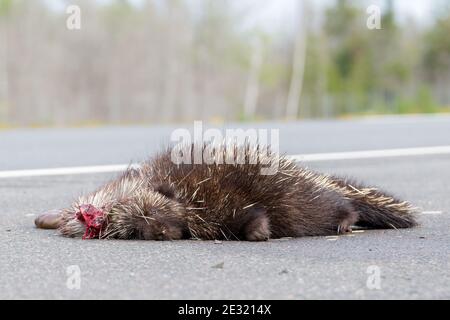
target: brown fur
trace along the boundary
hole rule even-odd
[[[375,228],[408,228],[416,225],[410,205],[382,192],[377,189],[365,187],[345,179],[322,175],[301,167],[286,158],[263,154],[258,147],[243,146],[234,150],[245,154],[245,165],[216,164],[220,163],[192,165],[187,164],[177,165],[172,162],[169,149],[142,165],[139,169],[129,169],[122,176],[89,195],[81,198],[71,208],[64,210],[59,229],[64,236],[82,236],[86,228],[74,217],[81,204],[90,204],[105,211],[107,224],[105,230],[100,234],[100,238],[159,240],[174,240],[191,238],[210,240],[216,239],[262,241],[271,238],[333,235],[332,234],[350,232],[353,225]],[[250,164],[251,155],[279,162],[279,170],[273,175],[261,175],[262,164]],[[222,160],[226,153],[225,146],[216,149],[216,160]],[[183,151],[193,154],[192,146],[186,146]]]

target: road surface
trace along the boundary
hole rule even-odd
[[[304,164],[323,172],[355,176],[364,181],[383,187],[410,201],[422,209],[419,219],[421,227],[409,230],[391,230],[367,231],[345,236],[274,240],[265,243],[184,241],[176,242],[128,241],[85,241],[61,238],[55,231],[36,230],[33,225],[35,214],[48,209],[64,207],[81,193],[91,191],[117,173],[68,174],[55,176],[23,176],[19,178],[2,178],[1,173],[22,170],[126,164],[144,159],[167,141],[174,127],[155,126],[150,128],[140,127],[120,127],[77,129],[45,129],[0,131],[0,256],[0,298],[7,299],[258,299],[370,299],[407,299],[450,298],[450,154],[435,154],[351,159],[311,161]],[[289,155],[450,146],[450,116],[419,116],[340,121],[316,121],[292,123],[258,123],[257,128],[280,128],[280,150]]]

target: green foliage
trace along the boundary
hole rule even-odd
[[[428,33],[425,38],[426,48],[424,56],[424,65],[431,73],[435,73],[444,70],[448,69],[450,65],[450,15],[439,19],[432,29]]]
[[[411,98],[401,98],[397,99],[396,104],[396,108],[395,112],[400,114],[417,113],[433,113],[439,111],[439,107],[434,100],[431,94],[429,89],[427,87],[423,87]]]
[[[7,16],[10,12],[12,8],[13,4],[13,0],[0,0],[0,17],[5,16]]]
[[[382,13],[382,30],[370,30],[365,27],[365,8],[354,2],[347,0],[338,0],[337,5],[326,10],[325,31],[326,42],[330,44],[323,61],[318,61],[317,50],[309,50],[307,59],[308,63],[305,79],[306,94],[311,94],[310,88],[315,79],[314,75],[322,72],[318,65],[326,64],[325,72],[327,81],[326,90],[333,102],[334,114],[363,113],[398,113],[435,112],[439,110],[439,105],[434,97],[433,90],[434,84],[429,82],[412,91],[410,89],[420,76],[420,55],[420,33],[414,38],[409,36],[407,27],[399,25],[396,19],[392,0],[386,0],[386,10]],[[450,14],[441,17],[426,35],[423,55],[424,69],[428,72],[450,73]],[[311,46],[316,46],[316,39],[324,36],[315,34],[309,42]],[[416,40],[416,43],[411,43],[411,39]]]
[[[248,121],[284,116],[293,72],[293,58],[297,35],[290,32],[268,33],[257,28],[245,29],[246,13],[251,20],[260,4],[243,13],[238,11],[231,1],[199,0],[194,13],[189,0],[146,0],[138,7],[132,0],[83,1],[83,31],[68,33],[64,26],[65,12],[49,11],[44,1],[32,0],[0,0],[0,38],[8,35],[10,59],[0,59],[0,77],[10,77],[8,101],[15,109],[8,113],[35,120],[28,101],[41,102],[41,110],[53,110],[55,105],[67,108],[57,114],[70,120],[76,116],[85,121],[110,121],[109,112],[118,117],[114,121],[152,119],[169,121],[199,117]],[[441,10],[433,25],[425,27],[397,22],[392,0],[385,0],[381,31],[366,28],[366,2],[351,0],[337,0],[323,12],[312,11],[307,39],[304,76],[298,110],[301,117],[316,117],[387,113],[428,113],[441,111],[443,104],[450,105],[445,89],[450,86],[450,11]],[[258,103],[255,114],[245,115],[243,110],[249,79],[257,78]],[[259,44],[261,48],[262,65],[255,68],[255,60]],[[55,121],[51,111],[36,121]],[[54,87],[61,82],[67,90],[60,96]],[[5,104],[0,96],[0,117],[5,118]],[[76,70],[76,76],[66,77],[70,66]],[[35,20],[25,22],[31,15]]]

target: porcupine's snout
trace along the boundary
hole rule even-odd
[[[78,212],[70,213],[66,212],[67,218],[65,215],[65,210],[53,210],[45,212],[39,215],[35,220],[35,224],[37,228],[44,229],[57,229],[64,226],[67,222],[68,219],[75,220],[80,223],[86,226],[86,233],[85,235],[91,238],[88,234],[88,230],[93,237],[98,237],[98,236],[104,225],[105,221],[105,214],[103,210],[97,208],[92,205],[82,205],[78,207]]]
[[[62,221],[62,214],[61,210],[52,210],[43,213],[38,216],[34,221],[37,228],[44,229],[58,229]]]
[[[61,210],[60,216],[60,220],[57,227],[62,235],[68,237],[83,237],[83,239],[96,239],[101,237],[106,226],[107,218],[106,220],[107,215],[104,208],[98,208],[91,204],[85,204],[81,205],[75,205],[67,209]]]

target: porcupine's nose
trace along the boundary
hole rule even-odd
[[[35,224],[37,228],[46,229],[57,229],[59,226],[61,222],[62,215],[60,210],[51,210],[53,211],[48,211],[41,214],[35,219]]]

